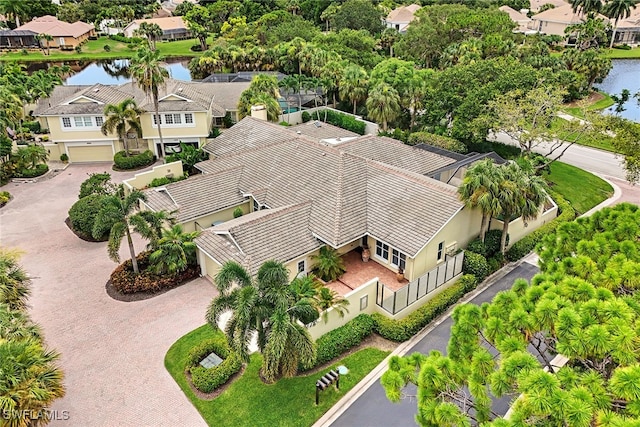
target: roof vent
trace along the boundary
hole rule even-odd
[[[317,128],[321,127],[322,125],[320,121],[314,121],[314,126]]]
[[[182,92],[183,88],[178,88],[178,91],[181,92]]]
[[[295,132],[299,135],[301,135],[301,131],[300,132],[299,130]]]
[[[96,93],[100,91],[99,90],[101,89],[98,88],[94,89],[94,93],[95,91]]]

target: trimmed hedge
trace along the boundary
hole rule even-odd
[[[473,252],[467,250],[464,255],[463,264],[462,270],[464,274],[471,274],[475,276],[481,282],[490,272],[490,267],[486,259],[483,255]]]
[[[336,112],[332,110],[320,111],[318,110],[313,113],[312,118],[319,121],[324,121],[325,113],[326,111],[326,122],[342,128],[359,134],[364,135],[366,126],[365,122],[361,121],[350,115]]]
[[[206,393],[210,393],[228,381],[230,377],[239,371],[242,366],[242,361],[237,353],[230,351],[227,343],[225,337],[220,337],[205,341],[191,350],[188,356],[187,369],[191,375],[191,379],[194,386],[200,391]],[[215,352],[223,361],[217,366],[210,368],[206,368],[198,364],[211,352]]]
[[[145,251],[136,256],[138,263],[140,274],[134,274],[132,268],[132,263],[130,259],[119,265],[112,273],[110,277],[111,283],[117,291],[124,294],[128,294],[138,292],[156,292],[174,287],[188,280],[198,277],[200,270],[197,265],[190,265],[185,271],[172,275],[158,275],[148,270],[150,251]]]
[[[362,313],[344,325],[329,332],[323,335],[316,340],[317,350],[317,356],[314,366],[322,365],[339,356],[350,349],[358,345],[373,332],[374,322],[370,315]]]
[[[80,192],[78,198],[81,199],[91,195],[105,195],[111,192],[110,186],[111,174],[104,172],[106,173],[95,173],[91,174],[89,178],[82,182],[80,188]]]
[[[101,224],[97,231],[96,235],[93,235],[95,219],[103,206],[103,202],[107,196],[100,194],[92,194],[77,201],[70,209],[68,213],[71,225],[74,231],[91,239],[98,241],[104,241],[108,240],[111,227],[114,222]]]
[[[186,179],[187,177],[186,175],[182,175],[182,176],[171,178],[166,177],[154,178],[149,185],[149,187],[157,187],[166,185],[171,183],[180,181]]]
[[[149,150],[144,151],[143,153],[137,154],[131,154],[128,156],[125,155],[125,150],[118,152],[114,155],[114,160],[115,166],[119,169],[123,170],[127,170],[134,169],[150,165],[154,163],[155,159],[153,153]]]
[[[383,337],[390,340],[398,342],[402,342],[411,338],[438,316],[444,312],[468,292],[476,288],[478,280],[472,275],[464,275],[457,282],[434,297],[423,306],[409,315],[405,318],[401,320],[394,320],[376,312],[371,316],[375,324],[374,331]]]
[[[576,213],[570,203],[557,193],[553,192],[548,192],[556,203],[561,213],[556,218],[523,238],[514,244],[506,253],[506,259],[509,261],[515,261],[520,259],[525,256],[534,249],[544,236],[554,232],[560,224],[575,219]]]
[[[31,169],[23,169],[14,175],[17,178],[32,178],[37,177],[43,175],[48,172],[49,168],[47,164],[38,164],[35,168]]]
[[[128,44],[137,44],[145,40],[144,38],[136,37],[131,37],[131,38],[118,34],[111,34],[113,35],[109,35],[109,39],[117,41]]]
[[[408,145],[416,145],[422,143],[442,148],[451,151],[459,153],[466,153],[467,149],[466,145],[456,139],[427,132],[414,132],[409,135],[408,140]]]

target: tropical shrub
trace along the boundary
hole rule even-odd
[[[41,125],[39,121],[26,121],[22,123],[23,127],[28,129],[31,132],[36,133],[40,133],[41,131]]]
[[[344,263],[338,252],[328,246],[324,246],[320,248],[318,255],[312,256],[312,260],[314,261],[315,265],[313,270],[318,277],[327,282],[335,280],[341,276],[345,272]]]
[[[467,153],[467,148],[465,144],[453,138],[439,135],[427,132],[414,132],[409,135],[408,140],[408,145],[426,144],[434,146],[458,153]]]
[[[235,374],[242,368],[242,361],[236,352],[229,352],[228,355],[223,357],[218,351],[222,348],[216,341],[212,340],[203,343],[197,349],[204,353],[197,362],[188,368],[192,382],[195,388],[204,393],[211,393],[217,388],[224,384]],[[214,352],[224,360],[219,365],[209,368],[199,365],[199,361],[212,352]]]
[[[485,243],[479,238],[477,238],[473,240],[467,245],[466,252],[472,252],[486,257],[487,249]]]
[[[32,178],[44,175],[49,169],[48,165],[44,164],[39,164],[34,167],[36,168],[31,169],[23,168],[13,175],[17,178]]]
[[[60,160],[64,162],[67,162],[69,159],[68,155],[66,153],[62,153],[60,156]]]
[[[127,157],[124,151],[117,152],[114,156],[114,162],[117,169],[123,170],[127,170],[134,169],[150,165],[155,162],[155,158],[153,154],[149,149],[139,154],[131,154]]]
[[[187,175],[181,175],[183,176],[175,177],[171,178],[167,177],[154,178],[149,185],[149,187],[157,187],[166,185],[171,183],[176,182],[183,180],[187,178]]]
[[[103,47],[104,51],[106,52],[110,52],[111,50],[111,46],[107,44],[106,43]]]
[[[104,241],[108,240],[110,230],[113,223],[103,223],[95,224],[95,219],[103,206],[106,195],[100,194],[91,194],[75,202],[68,212],[70,223],[74,231],[89,240]],[[96,231],[95,235],[92,233]]]
[[[374,331],[383,337],[390,340],[398,342],[402,342],[411,338],[438,316],[443,313],[469,291],[474,290],[479,281],[472,275],[464,275],[455,283],[432,298],[423,306],[409,315],[405,318],[401,320],[393,320],[384,315],[375,312],[371,317],[375,323]]]
[[[233,212],[233,216],[234,218],[238,218],[242,216],[243,215],[243,211],[242,208],[238,207],[236,207]]]
[[[9,192],[5,191],[1,191],[0,194],[0,207],[3,206],[10,200],[11,196]]]
[[[208,153],[201,149],[189,144],[180,143],[181,151],[170,155],[166,156],[166,162],[169,163],[180,160],[182,163],[184,168],[189,175],[197,174],[201,171],[195,168],[195,164],[208,159]]]
[[[305,123],[311,120],[311,116],[308,112],[304,111],[306,112],[302,112],[301,119],[302,117],[302,122]]]
[[[130,38],[119,34],[115,34],[109,36],[110,39],[124,43],[129,44],[138,44],[145,40],[144,39],[139,37],[134,37]]]
[[[465,251],[462,270],[466,274],[473,274],[480,282],[488,275],[490,271],[490,267],[485,257],[475,252]]]
[[[495,230],[490,230],[485,234],[485,238],[484,245],[485,243],[486,252],[484,255],[488,258],[494,257],[496,254],[500,253],[500,248],[502,232],[501,230],[493,229]],[[506,245],[508,246],[511,237],[507,234],[506,241]]]
[[[317,350],[317,356],[314,365],[306,368],[308,369],[326,363],[339,356],[350,349],[358,345],[372,333],[375,324],[370,315],[362,313],[344,325],[329,332],[323,335],[316,340]]]
[[[90,195],[96,194],[105,195],[113,193],[114,189],[114,185],[111,182],[111,174],[104,172],[106,173],[96,173],[90,174],[89,178],[82,182],[80,188],[80,192],[78,198],[81,199]]]

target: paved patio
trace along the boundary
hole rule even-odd
[[[9,184],[2,188],[15,196],[0,212],[0,241],[3,247],[18,247],[25,252],[21,263],[33,278],[32,295],[29,301],[32,316],[43,328],[45,338],[50,347],[61,353],[60,364],[65,373],[66,396],[54,403],[52,410],[69,411],[69,420],[52,421],[51,426],[198,426],[206,424],[164,368],[164,357],[169,347],[182,335],[203,324],[206,307],[216,291],[208,281],[200,279],[149,300],[127,303],[115,301],[105,294],[105,284],[109,275],[116,266],[107,256],[106,243],[90,243],[79,240],[64,224],[68,209],[77,199],[80,184],[89,173],[109,171],[118,183],[134,174],[110,171],[110,165],[72,165],[53,178],[30,184]],[[136,238],[135,244],[138,251],[143,249],[145,243]],[[121,253],[124,260],[128,249],[124,243]]]
[[[345,265],[346,271],[337,281],[330,282],[326,286],[343,296],[376,277],[389,288],[396,290],[404,286],[410,282],[406,279],[399,282],[396,277],[396,272],[387,268],[371,259],[367,262],[363,262],[360,253],[353,249],[342,256]]]

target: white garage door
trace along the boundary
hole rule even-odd
[[[89,162],[105,161],[113,162],[113,151],[111,145],[89,145],[87,146],[68,146],[69,160],[71,162]]]

